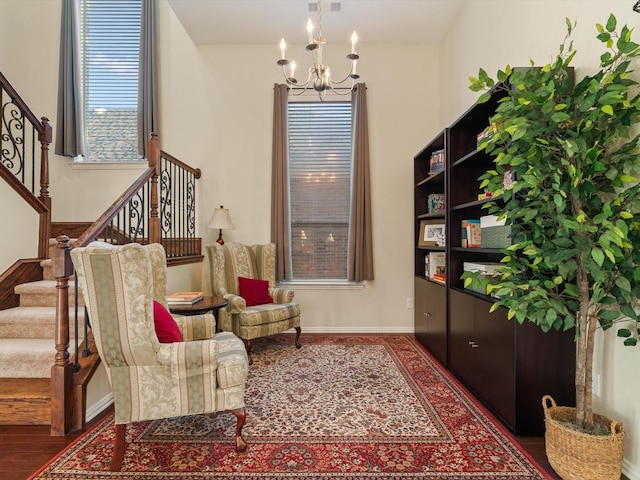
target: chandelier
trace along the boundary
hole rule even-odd
[[[353,32],[351,38],[351,51],[346,57],[351,63],[350,71],[344,79],[335,82],[332,77],[329,66],[323,64],[323,50],[326,40],[322,33],[321,0],[318,0],[318,26],[317,35],[314,36],[314,26],[310,18],[307,22],[308,44],[305,49],[312,54],[313,66],[309,67],[306,81],[300,84],[295,77],[296,65],[295,61],[289,61],[286,57],[286,43],[283,37],[280,43],[281,57],[277,62],[282,68],[286,84],[290,87],[295,87],[300,92],[295,95],[303,94],[307,89],[312,88],[323,98],[328,88],[338,94],[347,95],[352,91],[359,76],[356,72],[356,68],[359,57],[355,50],[355,45],[357,41],[357,33]],[[337,87],[345,83],[351,78],[350,87],[337,89]],[[289,65],[289,74],[287,74],[287,65]]]

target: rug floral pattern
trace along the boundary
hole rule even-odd
[[[291,335],[282,334],[255,342],[246,395],[247,419],[243,432],[250,446],[245,453],[236,453],[233,448],[234,415],[228,413],[183,417],[132,424],[127,427],[127,448],[122,473],[109,473],[114,431],[112,417],[108,418],[58,457],[35,478],[39,480],[124,478],[147,479],[179,478],[226,479],[359,479],[547,479],[448,377],[409,335],[349,335],[337,336],[305,335],[302,350],[294,349]]]

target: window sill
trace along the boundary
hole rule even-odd
[[[278,287],[287,288],[294,288],[300,290],[355,290],[364,289],[366,285],[366,282],[354,282],[335,280],[293,280],[291,281],[286,281],[278,282]]]
[[[147,160],[142,161],[128,162],[83,162],[69,161],[68,163],[73,170],[137,170],[144,171],[148,166]]]

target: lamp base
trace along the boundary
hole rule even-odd
[[[222,237],[222,229],[220,229],[219,232],[219,236],[216,242],[221,245],[224,245],[224,241]]]

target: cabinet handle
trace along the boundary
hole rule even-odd
[[[473,348],[478,348],[479,346],[476,342],[472,341],[469,341],[468,344]]]
[[[425,311],[424,316],[428,317],[432,316],[432,314],[428,312],[426,312]]]

